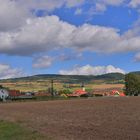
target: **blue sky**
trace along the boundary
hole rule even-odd
[[[126,73],[132,71],[138,71],[140,66],[140,19],[139,21],[140,13],[140,0],[90,0],[92,1],[84,0],[59,0],[49,1],[39,0],[41,1],[31,0],[28,4],[23,0],[0,0],[1,3],[0,8],[0,71],[0,79],[39,74],[71,74],[96,75],[114,72]]]

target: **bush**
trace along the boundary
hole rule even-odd
[[[71,94],[73,92],[69,89],[62,89],[64,90],[60,90],[59,93],[60,94]]]

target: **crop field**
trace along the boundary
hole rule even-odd
[[[0,120],[4,121],[18,124],[23,127],[35,133],[35,132],[43,137],[46,137],[46,139],[50,138],[50,140],[109,140],[139,140],[140,138],[140,97],[97,97],[95,98],[80,99],[70,100],[52,101],[32,102],[22,102],[6,103],[0,104]],[[16,132],[15,135],[16,137]]]
[[[51,87],[51,84],[49,80],[45,80],[47,81],[42,81],[36,82],[38,81],[30,82],[14,82],[12,83],[8,82],[2,83],[1,81],[0,85],[1,85],[10,89],[19,90],[23,92],[29,91],[34,92],[40,91],[43,90],[45,91],[46,90],[50,87]],[[107,89],[123,89],[124,85],[125,84],[110,84],[100,83],[100,84],[97,82],[93,82],[95,83],[85,84],[85,88],[90,89],[102,89],[100,90]],[[57,91],[60,90],[64,89],[64,84],[59,82],[54,82],[54,87]],[[74,86],[70,88],[73,90],[81,88],[80,86],[80,82],[79,84],[71,84]]]

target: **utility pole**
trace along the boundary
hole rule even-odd
[[[53,86],[53,80],[51,80],[51,95],[54,96],[54,92],[53,94],[54,91]]]

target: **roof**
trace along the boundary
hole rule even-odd
[[[75,92],[72,94],[68,94],[68,96],[74,97],[78,97],[82,95],[87,94],[87,92],[80,89],[80,90],[73,91]]]
[[[125,93],[120,93],[120,97],[121,95],[122,97],[127,95],[123,94]]]
[[[80,89],[75,91],[74,92],[74,93],[79,94],[83,94],[87,93],[87,92]]]
[[[119,95],[120,94],[119,91],[115,90],[112,90],[111,93],[111,95]]]

